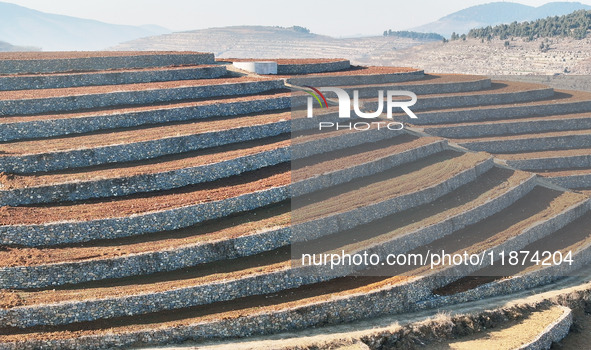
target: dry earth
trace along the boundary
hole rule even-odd
[[[220,58],[262,58],[269,57],[306,58],[310,57],[325,58],[343,57],[351,60],[353,64],[419,67],[427,72],[495,75],[514,75],[539,74],[546,75],[563,74],[578,75],[591,74],[591,38],[576,40],[568,38],[538,39],[529,42],[519,38],[509,39],[510,47],[505,49],[505,40],[496,39],[489,42],[476,39],[460,40],[447,43],[392,37],[335,38],[312,34],[304,34],[281,28],[251,26],[218,28],[178,33],[139,39],[121,44],[113,48],[117,50],[190,50],[213,52]],[[539,50],[542,42],[551,47],[546,51]]]

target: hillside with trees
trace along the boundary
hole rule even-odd
[[[402,38],[407,38],[419,40],[441,40],[445,38],[439,34],[435,33],[426,33],[411,31],[392,31],[391,29],[383,32],[383,36],[394,36]]]
[[[489,40],[496,38],[503,40],[513,37],[519,37],[528,40],[533,40],[537,38],[560,37],[570,37],[576,39],[582,39],[586,37],[591,29],[591,11],[579,10],[567,15],[550,17],[533,21],[527,21],[519,23],[504,24],[473,29],[468,32],[467,36],[473,38],[479,38],[485,40]],[[451,39],[458,39],[458,35],[454,35]]]

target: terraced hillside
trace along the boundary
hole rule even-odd
[[[590,202],[585,191],[570,191],[561,186],[586,189],[560,180],[566,170],[586,179],[589,166],[584,163],[586,113],[591,112],[591,95],[550,89],[543,85],[492,80],[482,76],[425,74],[417,69],[386,67],[350,67],[348,61],[278,61],[286,75],[260,76],[235,71],[209,54],[189,52],[135,53],[108,52],[83,54],[0,56],[0,141],[0,201],[0,348],[113,348],[245,337],[298,330],[424,310],[506,294],[553,283],[589,263],[591,247]],[[291,263],[290,245],[300,240],[334,250],[424,254],[435,249],[479,254],[488,251],[553,248],[573,252],[574,264],[543,267],[527,265],[492,273],[488,265],[428,268],[412,266],[389,273],[364,274],[345,268],[329,275]],[[414,91],[418,96],[416,115],[406,129],[390,132],[337,130],[317,134],[310,123],[291,119],[292,90],[308,85],[358,90],[365,109],[376,109],[372,97],[381,89]],[[292,223],[290,203],[293,194],[309,195],[317,201],[304,222]],[[549,162],[537,160],[533,152],[557,152],[554,173],[534,174]],[[311,165],[292,175],[291,154],[298,154]],[[316,227],[312,236],[292,236],[297,224]],[[326,108],[322,117],[334,121],[337,107]],[[575,149],[577,153],[566,157],[559,152]]]

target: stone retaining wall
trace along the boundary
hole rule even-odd
[[[229,337],[240,337],[275,333],[283,331],[290,331],[312,327],[322,324],[332,324],[354,321],[358,319],[408,311],[426,307],[426,303],[419,304],[419,300],[428,300],[433,286],[443,284],[445,279],[432,277],[413,278],[409,281],[391,286],[387,286],[372,292],[346,295],[315,303],[272,312],[200,323],[161,328],[105,335],[82,336],[74,339],[52,340],[44,340],[44,344],[66,348],[84,349],[89,348],[108,348],[114,346],[152,345],[181,342],[188,340],[200,340]],[[547,226],[544,231],[553,226],[565,226],[561,221],[574,216],[572,209],[549,219],[554,222],[541,224]],[[32,347],[40,345],[34,340],[28,340],[26,346]],[[536,235],[534,227],[530,227],[526,236]],[[525,238],[511,241],[523,243],[529,238]],[[6,348],[11,349],[11,344],[4,344]],[[584,206],[588,209],[588,201]]]
[[[226,96],[234,96],[255,94],[273,90],[277,90],[285,88],[283,80],[264,80],[257,81],[204,85],[163,89],[154,89],[134,91],[116,91],[105,93],[88,94],[41,98],[14,100],[0,100],[0,115],[21,115],[76,111],[118,106],[146,105],[167,102]]]
[[[360,208],[353,213],[345,212],[331,215],[310,222],[300,223],[292,241],[296,242],[311,240],[333,233],[347,230],[405,210],[414,207],[428,203],[454,190],[467,183],[472,181],[485,172],[491,169],[495,165],[491,157],[477,164],[472,168],[467,169],[457,174],[434,186],[396,197],[380,203],[368,205]],[[305,234],[300,236],[298,232]]]
[[[84,167],[112,163],[142,160],[155,158],[163,156],[219,146],[269,137],[290,132],[290,121],[284,121],[275,123],[235,128],[230,128],[226,130],[171,137],[153,140],[81,149],[26,155],[0,157],[0,172],[26,174],[31,173]],[[110,189],[104,188],[106,192],[124,190],[120,188]]]
[[[17,122],[6,124],[0,129],[0,141],[7,141],[58,136],[121,128],[180,121],[196,120],[219,116],[233,116],[265,111],[289,109],[291,105],[290,96],[284,96],[276,97],[270,96],[267,98],[259,100],[214,103],[192,107],[164,108],[151,111],[133,112],[128,112],[113,114],[94,115],[65,119],[55,119]]]
[[[450,305],[483,299],[500,295],[506,295],[552,283],[570,274],[591,262],[591,247],[588,246],[573,254],[573,258],[574,262],[572,266],[565,264],[558,266],[552,266],[537,270],[531,271],[525,274],[499,280],[479,286],[469,290],[448,296],[441,296],[433,298],[428,298],[417,303],[416,310],[429,309],[440,307],[446,305]],[[563,214],[556,218],[557,227],[560,228],[575,220],[587,212],[591,209],[591,202],[587,201],[584,205],[578,207]]]
[[[416,111],[430,109],[455,108],[463,108],[471,106],[491,105],[500,104],[508,104],[522,102],[526,102],[544,99],[553,96],[554,92],[551,88],[539,89],[519,92],[497,93],[488,94],[485,90],[477,94],[454,96],[423,97],[419,95],[416,104],[410,107],[411,111]],[[362,105],[370,110],[376,110],[378,106],[378,102],[374,101],[367,101]],[[412,123],[421,125],[423,121],[415,122],[419,119],[412,119]],[[403,119],[409,122],[407,115]],[[393,113],[401,111],[400,108]],[[409,100],[409,97],[402,100]]]
[[[543,350],[550,349],[553,343],[561,340],[569,333],[573,320],[572,310],[565,307],[561,307],[563,310],[563,314],[554,322],[548,326],[540,333],[538,337],[529,343],[524,345],[516,350]]]
[[[200,79],[209,79],[218,78],[227,74],[226,67],[222,65],[216,66],[201,66],[183,68],[152,70],[122,71],[123,72],[111,71],[107,71],[95,73],[55,74],[50,75],[8,76],[0,76],[0,91],[15,90],[47,89],[77,87],[86,86],[111,85],[129,84],[168,81]]]
[[[282,75],[307,74],[330,72],[345,70],[350,68],[350,64],[349,60],[339,60],[339,61],[312,63],[281,64],[277,64],[277,74]]]
[[[565,156],[559,157],[537,158],[518,160],[506,160],[506,163],[510,166],[520,169],[536,171],[537,170],[565,169],[572,168],[586,168],[591,167],[591,155],[580,155],[576,156]]]
[[[181,54],[152,54],[120,56],[89,57],[83,58],[45,59],[19,60],[4,60],[0,61],[0,74],[52,73],[78,71],[91,71],[115,69],[160,67],[180,65],[190,65],[213,64],[215,61],[213,53],[186,53]]]
[[[182,307],[186,307],[220,301],[218,297],[209,295],[209,300],[203,301],[202,286],[196,286],[145,295],[127,296],[123,299],[116,297],[100,300],[72,302],[50,305],[39,305],[20,307],[0,311],[0,325],[8,326],[28,327],[43,324],[61,324],[152,312]],[[386,252],[394,254],[405,252],[452,233],[493,214],[507,207],[531,190],[536,185],[533,176],[498,197],[491,199],[472,209],[450,217],[436,224],[421,228],[385,243],[375,249],[370,249],[367,254],[382,254]],[[19,272],[29,276],[66,275],[71,274],[98,277],[101,271],[91,268],[91,262],[67,264],[55,264],[38,267],[45,271],[26,271],[18,267]],[[298,271],[293,270],[275,282],[266,277],[264,285],[284,286],[277,290],[297,287],[286,282],[295,281],[303,285],[322,281],[321,275],[332,278],[348,273],[341,271],[329,271],[325,273]],[[121,270],[127,272],[129,267],[137,275],[137,267],[160,265],[168,265],[180,256],[175,252],[156,252],[148,254],[141,254],[146,260],[130,266],[102,262],[119,276]],[[232,284],[233,291],[226,293],[234,298],[256,294],[270,293],[274,290],[255,288],[261,284],[246,279]],[[268,245],[269,239],[277,243],[277,238],[266,233],[256,235],[256,243],[251,239],[252,246]],[[280,228],[272,231],[284,242],[289,239],[288,228]],[[224,256],[228,249],[238,238],[224,244],[219,251],[224,252],[219,259],[233,258],[237,256]],[[203,258],[194,250],[189,254],[203,262]],[[112,260],[137,260],[138,255],[127,257]],[[178,264],[170,269],[186,267]],[[36,270],[36,267],[26,267],[27,270]],[[70,271],[62,268],[72,265]],[[109,279],[114,276],[102,276]],[[311,276],[319,276],[311,280]],[[182,257],[184,262],[188,257]]]
[[[491,83],[490,79],[481,79],[479,80],[462,82],[423,84],[394,85],[390,84],[386,85],[362,86],[342,87],[348,93],[351,98],[354,96],[353,93],[357,89],[360,98],[377,98],[377,90],[384,90],[384,98],[388,97],[386,91],[391,90],[405,90],[413,92],[416,94],[433,94],[456,93],[478,91],[491,87]]]
[[[93,198],[99,198],[123,196],[138,193],[166,190],[194,184],[212,181],[273,165],[289,161],[290,157],[289,148],[283,147],[250,155],[204,165],[178,169],[163,172],[135,175],[131,176],[54,184],[42,186],[4,190],[0,190],[0,204],[12,206],[45,203],[83,200]]]
[[[529,105],[510,107],[497,107],[459,110],[457,111],[441,111],[417,113],[418,119],[412,119],[413,124],[420,125],[429,125],[451,123],[458,123],[467,122],[505,119],[516,118],[527,116],[547,116],[557,114],[565,114],[586,112],[591,111],[591,101],[579,101],[581,102],[555,103],[551,104]],[[402,121],[409,122],[412,120],[404,116]]]
[[[471,150],[476,151],[484,151],[492,153],[508,153],[529,152],[568,149],[575,147],[578,148],[591,147],[591,134],[579,134],[560,136],[545,136],[540,133],[539,138],[513,139],[508,140],[506,139],[486,141],[460,142],[458,144]]]
[[[13,225],[0,226],[2,244],[31,246],[63,244],[87,241],[97,239],[110,239],[191,226],[203,221],[222,217],[239,212],[250,210],[287,199],[290,186],[280,186],[218,201],[204,203],[162,211],[135,215],[130,217],[110,218],[79,222],[59,222],[35,225]],[[338,142],[324,139],[317,142],[328,142],[332,144],[340,144],[339,148],[352,147],[363,143],[378,141],[404,132],[384,132],[377,130],[355,133],[350,136],[344,135]],[[306,182],[310,190],[319,184],[324,186],[322,182],[326,178],[322,176]],[[330,176],[331,181],[345,181],[338,177]],[[317,146],[315,153],[319,150],[327,151]],[[308,147],[312,149],[315,144],[310,143]]]
[[[0,190],[0,205],[17,205],[80,200],[105,197],[120,196],[136,193],[163,190],[209,181],[276,164],[289,160],[289,149],[277,149],[231,160],[200,166],[173,170],[166,172],[87,181],[82,181],[23,188]],[[265,138],[287,133],[296,124],[299,129],[315,127],[314,123],[295,123],[287,121],[193,135],[181,136],[143,142],[62,152],[57,152],[31,156],[11,157],[0,158],[0,168],[21,173],[81,167],[109,163],[149,159],[157,157],[252,140]],[[351,135],[342,135],[317,140],[294,146],[296,156],[309,156],[342,148],[344,144],[357,146],[362,140],[355,136],[350,139],[358,140],[342,142]],[[371,141],[396,136],[401,132],[380,133],[382,137],[371,130]]]
[[[249,255],[276,248],[288,244],[286,237],[291,238],[291,231],[283,227],[242,237],[210,243],[186,246],[172,250],[143,253],[109,259],[108,261],[98,260],[41,265],[10,267],[0,268],[0,288],[37,288],[68,283],[78,283],[101,279],[116,278],[174,270],[203,263]],[[365,176],[426,157],[442,150],[445,142],[439,141],[418,148],[372,161],[356,167],[359,173],[357,177]],[[322,178],[307,181],[316,183],[316,190],[322,186],[330,186],[350,180],[355,177],[350,170],[340,170],[326,175]],[[324,180],[330,177],[330,181]]]
[[[591,118],[584,118],[568,119],[554,119],[530,121],[531,120],[521,121],[502,121],[476,125],[447,126],[428,128],[424,130],[431,135],[452,138],[470,138],[500,136],[504,136],[531,133],[552,132],[587,129],[591,129]]]
[[[424,71],[420,70],[416,70],[418,71],[367,75],[360,74],[356,76],[352,71],[350,75],[317,76],[303,77],[293,77],[287,79],[287,83],[294,85],[301,86],[308,85],[321,87],[324,86],[342,86],[359,85],[382,84],[397,83],[401,82],[418,80],[424,78]]]
[[[552,177],[546,177],[549,181],[563,187],[568,188],[574,189],[579,188],[586,188],[591,187],[591,174],[583,174],[579,175],[562,176]]]

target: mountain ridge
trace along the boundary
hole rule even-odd
[[[552,2],[536,7],[510,2],[492,2],[490,3],[472,6],[445,16],[436,21],[408,29],[412,31],[437,33],[446,37],[450,37],[453,32],[460,34],[466,33],[471,29],[481,27],[492,26],[505,23],[528,21],[554,16],[564,15],[582,9],[587,10],[591,10],[591,6],[585,5],[579,2]]]
[[[101,50],[121,42],[148,36],[169,33],[168,29],[153,25],[134,26],[113,24],[87,19],[43,12],[10,3],[0,2],[0,40],[19,46],[29,46],[36,47],[46,50]]]

